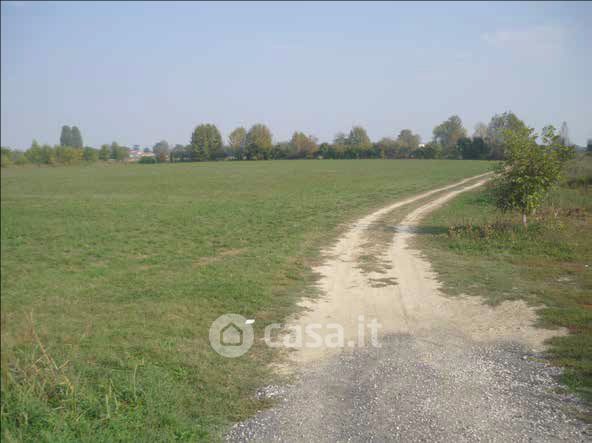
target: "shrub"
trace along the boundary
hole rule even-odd
[[[582,187],[587,188],[592,184],[592,156],[586,155],[581,155],[565,164],[563,185],[572,188]]]

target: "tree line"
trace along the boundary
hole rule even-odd
[[[200,124],[193,130],[188,144],[171,147],[166,140],[159,141],[152,148],[155,157],[143,158],[139,162],[190,162],[224,160],[313,159],[464,159],[501,160],[505,158],[506,134],[508,130],[514,131],[526,129],[527,125],[512,112],[493,115],[488,124],[478,123],[470,136],[459,116],[453,115],[433,129],[432,140],[422,145],[420,137],[409,129],[403,129],[394,137],[385,137],[376,142],[371,141],[364,127],[355,126],[347,133],[338,133],[331,143],[319,143],[316,137],[296,130],[289,141],[274,143],[272,133],[266,125],[258,123],[249,128],[239,127],[233,130],[225,143],[219,130],[214,124]],[[63,126],[60,135],[60,144],[56,146],[39,145],[35,140],[26,152],[2,148],[2,166],[28,164],[51,165],[101,161],[127,161],[130,155],[130,149],[115,142],[103,145],[98,149],[84,145],[81,132],[76,126]],[[566,144],[570,144],[565,122],[560,133]]]
[[[488,126],[482,123],[478,124],[473,135],[469,137],[460,117],[454,115],[434,128],[432,141],[422,145],[420,137],[409,129],[402,129],[396,137],[386,137],[376,142],[372,142],[365,129],[360,126],[354,126],[347,134],[338,132],[332,143],[319,143],[316,137],[298,131],[294,133],[289,141],[273,144],[271,131],[264,124],[255,124],[248,131],[242,127],[235,128],[229,135],[227,144],[224,144],[220,133],[215,125],[206,124],[196,127],[187,146],[177,145],[171,152],[171,161],[202,161],[226,158],[238,160],[281,159],[361,159],[372,158],[395,159],[417,158],[428,159],[487,159],[498,160],[504,158],[504,132],[509,129],[526,128],[524,123],[512,111],[493,116]]]

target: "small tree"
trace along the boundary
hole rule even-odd
[[[246,158],[250,160],[255,159],[268,159],[270,155],[273,146],[272,141],[272,135],[269,129],[266,125],[258,123],[253,125],[249,130],[246,136],[246,141],[245,139],[246,147],[245,152]]]
[[[458,142],[461,138],[466,137],[466,131],[459,116],[454,115],[433,129],[433,136],[435,142],[442,146],[444,157],[450,159],[456,159],[460,157],[460,153],[457,147]]]
[[[110,145],[106,144],[103,144],[100,149],[99,152],[98,156],[100,160],[107,161],[111,158],[111,150]]]
[[[552,126],[548,126],[543,129],[542,136],[542,146],[537,143],[538,135],[534,133],[534,128],[520,127],[506,130],[504,135],[505,145],[505,161],[501,162],[496,169],[498,175],[493,182],[493,188],[497,207],[504,212],[515,209],[521,210],[522,222],[525,228],[527,227],[527,216],[533,213],[540,205],[543,199],[559,179],[563,163],[573,156],[573,148],[567,147],[561,143],[561,139]]]
[[[1,147],[0,150],[0,166],[3,167],[7,167],[11,165],[12,163],[12,153],[10,149],[10,148],[5,147]]]
[[[83,159],[88,162],[94,162],[98,160],[99,156],[99,152],[98,150],[91,147],[84,147],[83,150]]]
[[[41,148],[41,163],[51,165],[55,165],[56,163],[56,154],[55,149],[50,146],[51,145],[44,144]]]
[[[428,143],[423,146],[418,148],[414,154],[415,158],[429,159],[440,158],[442,155],[442,147],[437,143],[432,141]]]
[[[39,165],[44,163],[44,157],[43,152],[41,147],[36,140],[33,140],[31,147],[24,153],[26,157],[30,163]]]
[[[129,152],[129,148],[122,146],[118,146],[115,153],[115,159],[118,161],[124,161],[129,158],[130,153]]]
[[[330,144],[325,142],[320,144],[319,149],[319,156],[325,159],[334,158],[334,150]]]
[[[164,140],[162,140],[155,144],[152,149],[157,161],[160,163],[165,162],[169,160],[169,156],[170,148],[168,142]]]
[[[59,145],[54,148],[55,158],[57,163],[66,165],[79,163],[83,158],[83,150],[69,146],[61,146]]]
[[[244,156],[244,149],[245,151],[247,133],[244,127],[238,127],[232,131],[228,138],[229,145],[231,154],[238,160],[242,160]]]
[[[189,158],[189,148],[179,144],[176,144],[171,151],[171,156],[170,154],[171,162],[187,161]]]
[[[110,148],[111,153],[110,157],[115,160],[119,161],[123,161],[127,159],[129,156],[129,149],[126,147],[118,145],[118,143],[114,141],[111,145]]]

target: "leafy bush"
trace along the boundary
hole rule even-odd
[[[7,167],[12,165],[16,165],[21,166],[29,162],[27,158],[25,157],[25,153],[21,151],[16,150],[12,150],[9,148],[1,147],[1,157],[0,164],[2,168]]]
[[[142,157],[139,161],[138,163],[145,164],[156,164],[157,162],[155,158],[153,157]]]
[[[7,148],[1,148],[0,166],[3,167],[7,167],[11,165],[12,164],[11,153],[9,149]]]
[[[563,185],[572,188],[582,187],[587,188],[592,184],[592,156],[588,155],[579,155],[578,157],[568,162],[565,167]]]

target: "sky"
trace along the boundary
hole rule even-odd
[[[347,132],[354,125],[364,126],[373,140],[393,136],[406,127],[420,134],[423,141],[430,141],[433,127],[457,113],[470,133],[478,122],[488,123],[494,114],[511,110],[537,131],[548,124],[568,123],[571,141],[584,146],[592,134],[592,2],[424,3],[349,2],[275,3],[40,2],[2,1],[1,8],[1,145],[26,150],[34,138],[41,143],[58,144],[61,125],[78,125],[86,145],[96,146],[114,141],[127,146],[151,146],[163,139],[172,144],[188,144],[193,129],[200,123],[215,123],[225,138],[235,127],[266,123],[277,141],[288,140],[295,130],[314,135],[321,141],[331,141],[337,132]]]

